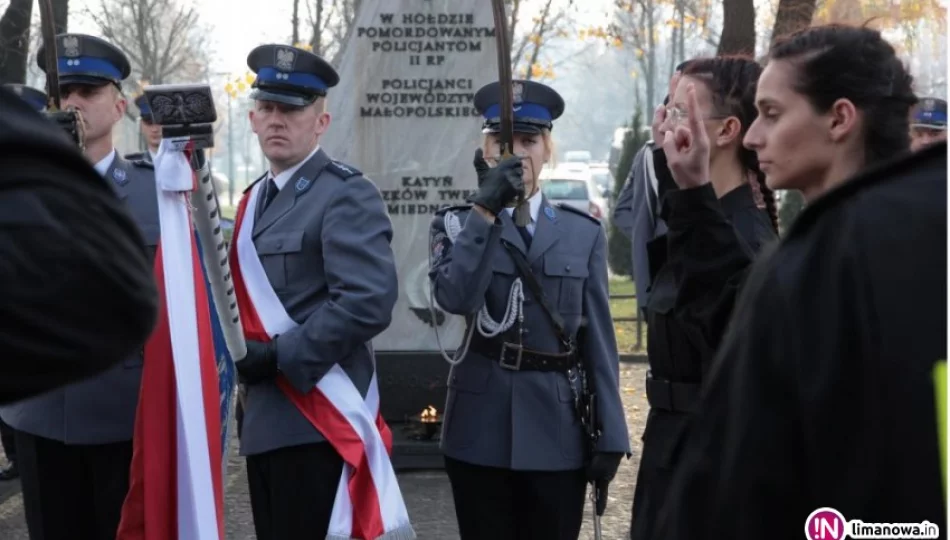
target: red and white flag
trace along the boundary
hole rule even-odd
[[[155,162],[161,238],[155,259],[155,271],[160,301],[158,322],[146,345],[141,391],[136,416],[129,490],[123,507],[117,540],[224,540],[222,480],[222,454],[219,382],[207,288],[192,224],[190,196],[197,183],[189,162],[191,149],[178,150],[170,141],[163,141]]]
[[[415,537],[390,459],[392,436],[380,413],[378,383],[374,372],[365,400],[344,370],[336,363],[310,391],[304,394],[295,389],[283,375],[278,375],[277,384],[294,405],[327,440],[343,458],[344,465],[332,511],[327,540],[407,540]],[[241,200],[235,221],[234,240],[230,254],[230,264],[244,332],[248,340],[267,341],[298,326],[289,316],[271,285],[261,263],[252,239],[255,212],[262,183],[258,182]],[[313,540],[323,540],[315,535]]]

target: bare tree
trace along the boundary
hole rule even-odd
[[[616,8],[615,21],[610,32],[617,36],[625,43],[633,47],[645,84],[646,102],[651,107],[658,102],[655,98],[655,87],[659,75],[657,65],[658,32],[657,27],[659,14],[655,0],[616,0]]]
[[[816,7],[816,0],[780,0],[778,7],[772,32],[771,41],[773,43],[780,38],[806,28],[810,25],[815,13]]]
[[[710,0],[681,0],[680,5],[686,18],[693,22],[697,23],[695,29],[702,37],[706,44],[716,49],[718,49],[721,30],[712,28],[710,24],[714,2]],[[681,50],[682,56],[681,61],[686,59],[685,49]]]
[[[120,48],[130,60],[133,72],[127,81],[132,85],[158,84],[207,81],[210,50],[207,30],[201,26],[197,11],[192,7],[181,6],[174,0],[101,0],[98,11],[88,13],[99,26],[103,38]]]
[[[292,22],[292,35],[291,42],[296,46],[300,42],[299,31],[299,4],[300,0],[293,0]]]
[[[307,22],[310,32],[309,44],[313,52],[325,58],[333,58],[335,63],[343,46],[356,19],[362,0],[306,0],[307,14]]]
[[[554,75],[548,71],[540,68],[541,53],[551,41],[559,37],[565,37],[573,33],[571,11],[575,1],[555,2],[551,0],[544,0],[538,14],[530,20],[531,27],[525,27],[524,0],[509,0],[509,42],[512,46],[511,68],[513,72],[521,74],[524,79],[529,80]],[[558,64],[562,64],[572,58],[561,58]]]
[[[737,54],[753,55],[755,51],[756,36],[755,29],[755,8],[753,0],[723,0],[723,27],[717,53],[718,55]]]
[[[26,83],[31,37],[31,24],[34,0],[10,0],[0,19],[0,83]],[[52,0],[55,33],[61,33],[66,32],[68,19],[68,0]]]

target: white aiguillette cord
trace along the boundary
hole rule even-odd
[[[515,278],[509,291],[509,296],[505,312],[501,321],[495,321],[488,311],[487,304],[483,304],[477,313],[473,316],[466,317],[466,327],[462,341],[454,354],[450,357],[442,344],[438,330],[438,325],[433,326],[441,355],[453,368],[465,358],[472,338],[476,329],[483,337],[490,338],[495,337],[508,330],[517,322],[523,323],[523,307],[524,297],[523,286],[520,278]],[[453,244],[461,230],[462,226],[459,218],[454,212],[448,211],[444,218],[445,227],[449,241]],[[435,284],[430,282],[429,293],[429,306],[433,321],[436,320]],[[429,255],[430,269],[432,264],[431,251]],[[451,379],[452,370],[449,375]]]

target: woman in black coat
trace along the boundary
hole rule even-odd
[[[755,118],[754,92],[761,68],[753,60],[739,57],[692,60],[684,70],[668,107],[658,108],[654,121],[654,158],[662,215],[669,233],[652,241],[648,247],[653,286],[647,305],[649,370],[645,386],[650,407],[634,498],[631,539],[652,540],[673,471],[679,464],[679,449],[697,405],[703,379],[721,339],[746,272],[758,252],[776,237],[776,214],[773,193],[766,187],[754,153],[744,148],[741,141]],[[758,207],[749,181],[758,183],[767,204],[767,211]]]

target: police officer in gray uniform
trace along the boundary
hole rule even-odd
[[[100,375],[4,408],[0,412],[4,420],[17,430],[17,446],[27,522],[31,538],[47,540],[84,538],[97,539],[114,538],[128,486],[134,422],[140,384],[143,355],[139,352]],[[114,149],[112,137],[113,126],[124,116],[127,104],[119,86],[130,73],[129,61],[118,48],[96,37],[78,34],[61,34],[56,37],[63,108],[73,106],[80,111],[84,124],[86,157],[126,204],[142,233],[152,256],[158,240],[159,230],[154,172],[148,163],[125,161]],[[45,71],[45,55],[42,47],[37,54],[38,66]],[[101,339],[108,340],[110,328],[101,328]]]
[[[911,151],[918,151],[927,146],[947,139],[947,101],[942,99],[933,97],[924,97],[912,108],[910,125]]]
[[[46,111],[48,98],[47,94],[43,91],[26,85],[15,83],[7,83],[2,86],[10,90],[38,112]]]
[[[247,356],[236,364],[247,391],[241,430],[241,454],[247,457],[247,471],[256,535],[261,540],[320,538],[326,536],[343,464],[341,456],[279,386],[275,377],[285,377],[297,391],[307,394],[336,363],[346,372],[358,391],[365,397],[376,366],[371,340],[388,327],[397,297],[397,277],[391,244],[392,226],[379,190],[356,169],[331,159],[320,147],[319,140],[331,123],[326,108],[327,90],[339,83],[339,76],[325,60],[300,48],[263,44],[248,55],[248,66],[256,75],[250,120],[271,168],[247,190],[262,182],[252,230],[253,245],[267,278],[288,315],[298,326],[265,343],[249,339]]]
[[[470,204],[443,209],[433,218],[430,233],[431,261],[430,277],[436,302],[442,309],[468,318],[465,341],[451,371],[442,443],[462,539],[576,539],[582,525],[587,481],[596,481],[603,493],[630,447],[618,384],[618,354],[608,302],[605,231],[596,218],[566,205],[551,205],[537,187],[542,164],[550,159],[552,122],[565,110],[562,98],[550,87],[531,81],[515,81],[514,157],[499,158],[499,83],[490,83],[475,94],[474,105],[484,117],[484,146],[476,151],[475,163],[479,187]],[[582,392],[577,364],[590,366],[602,434],[591,456],[576,404]],[[523,192],[528,196],[529,224],[518,228],[507,205]],[[519,259],[529,269],[530,277],[519,270]],[[528,282],[533,277],[544,301]]]
[[[154,163],[154,159],[158,152],[162,137],[162,127],[154,122],[151,110],[144,93],[133,100],[140,113],[140,132],[145,141],[146,145],[145,151],[126,154],[124,158],[131,161],[142,160],[146,161],[150,163]]]

